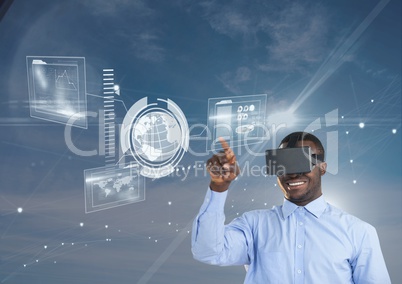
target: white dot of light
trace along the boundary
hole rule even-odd
[[[397,129],[392,129],[392,133],[395,134],[397,133]]]
[[[22,266],[26,267],[28,265],[25,264]]]
[[[344,116],[341,116],[342,119],[344,119]]]
[[[353,163],[353,160],[351,158],[350,163]]]
[[[362,121],[360,124],[359,122],[359,126],[362,130],[365,126],[365,125]]]
[[[170,201],[169,200],[168,205],[171,205],[173,203]]]
[[[375,100],[371,99],[371,103],[375,102],[373,101]]]
[[[44,245],[44,249],[47,249],[47,245]]]
[[[346,134],[349,134],[349,131],[346,131]]]
[[[21,207],[17,208],[17,212],[20,213],[24,212],[23,211],[23,209],[24,208]]]
[[[108,225],[105,225],[106,230],[108,227]]]
[[[168,222],[169,227],[171,224],[171,222]]]
[[[358,182],[355,180],[353,180],[353,183],[356,184]]]
[[[80,224],[80,227],[83,227],[84,225],[84,223],[82,221]]]

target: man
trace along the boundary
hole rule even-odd
[[[310,133],[296,132],[285,137],[280,144],[280,148],[309,146],[312,154],[323,159],[318,159],[310,173],[286,174],[278,176],[278,183],[284,194],[284,203],[269,210],[261,210],[248,212],[224,226],[224,207],[229,185],[240,173],[235,156],[226,141],[220,139],[224,153],[215,155],[207,161],[207,167],[211,177],[209,189],[199,213],[194,222],[192,234],[192,251],[195,259],[207,263],[217,265],[248,265],[245,283],[283,283],[287,284],[296,283],[335,283],[365,283],[382,284],[391,283],[384,261],[376,231],[372,226],[349,214],[342,211],[327,203],[322,196],[321,177],[325,174],[327,165],[324,161],[324,149],[319,139]]]

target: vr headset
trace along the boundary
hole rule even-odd
[[[266,163],[267,175],[274,175],[279,176],[287,174],[293,174],[306,173],[311,172],[315,165],[323,161],[325,156],[322,154],[311,154],[311,149],[309,146],[301,147],[295,147],[296,142],[302,140],[302,137],[298,135],[294,136],[291,136],[286,148],[278,149],[274,149],[266,150]]]

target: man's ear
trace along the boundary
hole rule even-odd
[[[323,162],[319,163],[320,173],[322,177],[326,172],[327,164],[326,162]]]

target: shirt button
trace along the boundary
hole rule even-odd
[[[303,246],[299,244],[297,247],[297,248],[301,249],[302,247]]]
[[[300,274],[302,272],[299,268],[299,270],[297,270],[297,273]]]

